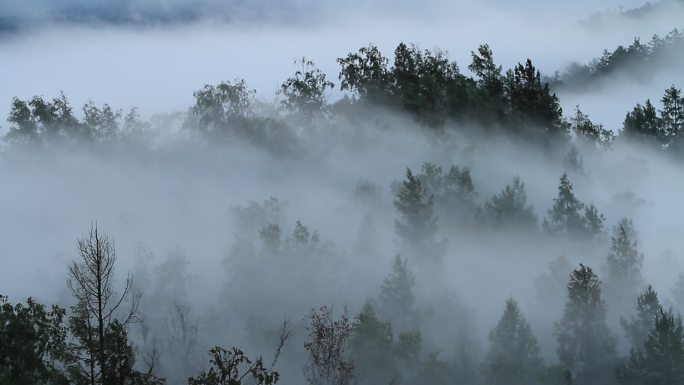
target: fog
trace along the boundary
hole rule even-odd
[[[194,8],[181,1],[65,1],[7,2],[0,16],[14,23],[0,37],[0,117],[9,116],[13,98],[67,96],[77,118],[83,119],[82,105],[89,100],[127,110],[135,106],[149,125],[139,133],[111,141],[34,146],[4,140],[0,160],[0,293],[17,302],[29,297],[68,308],[75,303],[66,284],[70,264],[78,258],[76,244],[95,224],[116,242],[116,286],[121,292],[127,272],[141,295],[140,321],[130,327],[130,338],[140,358],[161,347],[157,374],[174,385],[208,367],[207,350],[214,346],[242,346],[249,356],[263,354],[267,362],[277,341],[274,334],[284,317],[292,321],[293,333],[277,366],[283,384],[304,383],[306,314],[326,304],[355,317],[367,300],[382,308],[379,296],[397,254],[405,258],[416,279],[415,308],[422,339],[421,359],[438,350],[440,359],[456,362],[459,349],[467,348],[478,369],[489,347],[489,331],[496,326],[508,298],[514,298],[531,326],[546,364],[558,364],[553,324],[562,317],[568,275],[582,263],[592,267],[603,281],[614,230],[623,217],[633,220],[639,252],[644,254],[642,286],[652,284],[662,303],[679,311],[683,300],[672,293],[679,274],[684,272],[684,207],[680,204],[684,175],[680,156],[645,143],[618,137],[608,150],[574,137],[565,142],[546,145],[470,122],[447,119],[440,129],[426,128],[409,115],[383,106],[363,106],[349,114],[332,112],[308,120],[277,110],[279,86],[298,69],[292,61],[302,55],[312,59],[336,86],[326,93],[330,105],[351,94],[339,88],[337,59],[373,42],[388,58],[399,42],[415,43],[422,49],[445,49],[467,77],[472,51],[487,42],[504,71],[529,58],[544,75],[562,72],[571,62],[587,63],[607,49],[671,32],[684,10],[676,3],[637,19],[621,12],[644,5],[641,1],[580,1],[564,4],[537,1],[428,2],[350,1],[237,2],[232,7],[218,1],[203,0]],[[408,167],[417,175],[425,163],[469,169],[473,184],[472,207],[453,218],[436,208],[436,241],[445,248],[438,258],[408,248],[394,225],[403,219],[394,204]],[[195,92],[205,85],[243,78],[256,93],[260,114],[285,123],[276,136],[255,138],[235,133],[227,138],[205,137],[189,129]],[[570,117],[576,104],[596,122],[618,135],[627,111],[650,98],[656,105],[669,85],[684,87],[681,65],[673,64],[640,81],[617,71],[590,88],[557,90],[565,117]],[[567,172],[577,198],[605,214],[605,231],[590,240],[546,234],[541,226],[558,196],[559,177]],[[513,182],[519,176],[537,220],[532,231],[518,224],[509,228],[478,224],[487,201]],[[321,238],[311,249],[270,252],[260,230],[277,223],[285,246],[299,222]],[[175,332],[173,306],[183,305],[198,334],[183,354],[161,343]],[[630,348],[618,321],[633,314],[637,298],[627,304],[608,303],[608,324],[618,341],[618,355],[625,356]],[[570,267],[558,283],[549,266],[562,255]],[[566,156],[574,145],[584,161],[580,168],[569,166]],[[395,332],[409,331],[405,318],[392,320]],[[8,120],[0,130],[4,136],[16,125]],[[141,331],[143,324],[153,329],[152,338]]]

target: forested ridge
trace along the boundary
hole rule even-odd
[[[120,267],[118,248],[97,217],[75,243],[64,277],[66,294],[60,305],[0,296],[0,384],[163,384],[218,385],[294,383],[304,380],[312,385],[391,384],[681,384],[684,380],[684,331],[680,314],[684,309],[684,274],[667,293],[655,292],[660,283],[646,279],[640,229],[630,215],[649,204],[628,192],[617,196],[609,218],[586,186],[600,182],[596,174],[615,166],[614,154],[640,152],[681,168],[684,133],[684,97],[675,83],[657,100],[644,99],[609,128],[595,122],[578,107],[564,112],[555,88],[588,86],[606,73],[651,65],[682,48],[682,34],[676,30],[666,36],[604,53],[599,59],[552,79],[544,77],[529,58],[504,71],[486,43],[473,50],[466,71],[443,51],[401,42],[388,57],[372,43],[338,58],[339,76],[331,79],[307,57],[295,60],[295,72],[276,89],[274,103],[263,102],[242,78],[202,86],[194,92],[194,104],[185,111],[143,119],[135,108],[127,111],[89,101],[78,111],[64,94],[12,100],[1,160],[30,174],[50,164],[52,154],[69,154],[104,163],[128,162],[193,174],[204,171],[181,167],[203,156],[225,168],[245,168],[244,180],[252,174],[248,161],[226,161],[220,156],[241,151],[264,158],[264,173],[291,168],[314,169],[342,148],[372,154],[409,134],[407,144],[425,139],[433,159],[391,152],[392,183],[384,185],[363,175],[343,194],[329,196],[350,200],[363,219],[356,229],[337,227],[347,245],[287,214],[290,203],[275,191],[240,206],[212,208],[236,222],[221,263],[212,266],[224,280],[200,302],[193,295],[189,266],[197,262],[178,247],[159,263],[141,246],[142,261],[128,271]],[[499,192],[487,196],[478,181],[500,177],[477,163],[444,163],[437,153],[496,151],[502,147],[554,167],[555,183],[539,208],[538,181],[515,176],[498,182]],[[446,270],[499,263],[484,251],[499,254],[505,270],[476,280],[496,282],[498,275],[519,276],[519,285],[536,297],[531,301],[511,295],[498,298],[496,320],[483,341],[477,339],[478,286],[457,285],[461,295],[452,292]],[[307,199],[303,191],[314,186],[295,173],[271,177],[299,182],[291,196]],[[361,292],[361,284],[377,268],[384,278],[370,284],[374,291]],[[390,234],[392,253],[387,255],[379,234]],[[322,172],[353,173],[342,166]],[[335,101],[328,97],[332,88],[342,93]],[[110,172],[125,174],[126,168],[111,167]],[[84,172],[83,188],[91,182]]]

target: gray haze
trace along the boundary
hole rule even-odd
[[[53,97],[63,90],[76,110],[89,99],[121,108],[139,107],[144,118],[152,118],[152,127],[139,142],[102,149],[29,151],[4,145],[0,169],[0,248],[2,293],[16,300],[30,296],[68,306],[67,266],[76,256],[75,243],[95,220],[117,243],[121,281],[126,271],[148,280],[141,308],[157,309],[163,305],[164,277],[151,279],[169,255],[185,255],[188,269],[178,272],[177,288],[191,305],[199,325],[198,353],[215,344],[246,344],[267,353],[270,341],[259,345],[246,332],[250,314],[269,320],[266,328],[273,328],[284,315],[299,323],[310,308],[328,303],[357,312],[368,297],[376,296],[398,250],[391,183],[402,180],[407,166],[416,171],[426,162],[471,168],[479,205],[520,176],[536,215],[542,220],[557,194],[558,177],[566,170],[561,153],[553,157],[525,144],[462,134],[437,139],[426,134],[407,118],[376,110],[377,122],[360,124],[344,121],[323,124],[318,130],[292,129],[296,151],[283,155],[236,139],[227,144],[209,144],[180,129],[181,118],[161,114],[187,110],[194,102],[192,93],[203,85],[243,77],[263,103],[276,103],[275,89],[294,71],[293,58],[308,56],[337,84],[337,59],[373,41],[388,57],[399,41],[413,42],[426,49],[445,48],[466,74],[471,52],[481,43],[489,43],[504,70],[529,57],[546,75],[561,70],[572,61],[586,63],[604,50],[674,29],[673,14],[684,15],[680,8],[638,22],[612,13],[643,4],[639,1],[578,1],[569,3],[493,0],[478,2],[351,1],[235,2],[204,0],[190,11],[183,1],[37,1],[33,4],[12,0],[3,4],[2,15],[23,27],[4,32],[0,40],[0,116],[7,117],[12,98]],[[516,297],[541,340],[551,341],[551,323],[560,317],[560,307],[552,312],[539,303],[534,282],[557,256],[565,255],[573,266],[584,261],[601,273],[610,244],[607,236],[592,250],[561,240],[530,241],[512,234],[475,234],[443,231],[438,236],[448,241],[444,267],[437,274],[417,261],[408,261],[417,274],[417,298],[426,310],[448,297],[461,309],[475,309],[466,322],[481,351],[486,349],[486,333],[495,325],[507,297]],[[580,146],[586,174],[570,174],[577,197],[600,208],[610,229],[623,217],[632,217],[639,235],[639,248],[645,255],[644,276],[666,300],[677,274],[684,271],[684,207],[679,203],[684,185],[684,168],[662,154],[624,143],[605,153]],[[266,271],[267,284],[257,286],[237,274],[254,266],[239,266],[235,250],[242,239],[257,243],[259,223],[248,223],[237,214],[252,201],[260,203],[272,197],[289,202],[280,220],[286,236],[299,220],[329,243],[332,265],[302,272]],[[566,116],[577,104],[596,121],[617,132],[627,111],[647,98],[658,100],[668,85],[684,86],[681,70],[660,72],[646,84],[615,75],[612,86],[592,91],[559,93]],[[353,193],[360,179],[373,182],[380,192],[369,205]],[[285,357],[282,383],[292,384],[302,380],[299,361]],[[425,332],[427,347],[447,350],[436,334]],[[602,22],[590,25],[585,22],[592,14],[608,10]],[[546,360],[555,361],[553,345],[541,343]],[[336,88],[328,94],[333,101],[344,95]],[[437,314],[429,321],[438,326],[444,314]],[[179,369],[166,362],[167,375]],[[229,312],[239,306],[241,315]]]

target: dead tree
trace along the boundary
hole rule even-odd
[[[99,368],[99,384],[107,385],[105,378],[107,371],[107,345],[108,331],[114,321],[121,327],[125,328],[133,320],[138,307],[140,297],[136,295],[131,295],[132,282],[130,276],[127,277],[122,293],[118,294],[113,287],[115,263],[117,259],[114,242],[105,234],[99,233],[96,222],[91,228],[88,235],[77,242],[80,260],[72,264],[69,269],[69,275],[68,286],[78,303],[78,312],[73,316],[81,318],[81,322],[73,322],[72,326],[80,325],[90,330],[72,330],[73,336],[89,336],[86,341],[81,341],[80,348],[85,351],[86,355],[93,358],[89,361],[81,360],[90,367],[85,370],[92,385],[96,384],[95,362]],[[115,314],[123,310],[122,305],[129,302],[129,306],[121,321],[115,319]]]

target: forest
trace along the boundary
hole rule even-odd
[[[674,26],[643,44],[640,36],[622,36],[622,43],[552,69],[524,56],[525,44],[515,47],[519,60],[499,62],[498,44],[478,43],[455,52],[432,47],[433,41],[394,41],[392,48],[366,41],[347,52],[340,50],[330,64],[299,55],[268,96],[237,73],[226,73],[223,80],[195,84],[185,108],[150,114],[145,105],[125,108],[75,97],[57,89],[48,95],[11,87],[0,147],[0,385],[174,385],[306,384],[313,385],[512,385],[684,384],[684,227],[680,193],[684,174],[684,81],[680,76],[684,35]],[[138,8],[122,3],[107,9],[73,5],[44,9],[43,28],[123,28],[134,36],[149,28],[187,28],[210,14],[247,14],[239,28],[275,23],[257,19],[243,3],[237,13],[208,2],[205,8]],[[580,25],[593,31],[605,23],[642,23],[684,9],[678,0],[662,1],[592,16]],[[30,32],[23,7],[0,17],[0,50],[21,56],[10,44]],[[613,114],[619,103],[613,90],[645,90],[629,95],[630,107]],[[606,111],[597,119],[586,109]],[[565,98],[588,104],[566,105]]]

